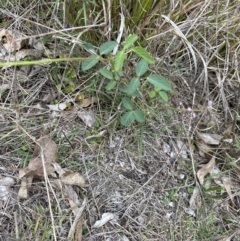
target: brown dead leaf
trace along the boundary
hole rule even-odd
[[[80,187],[84,187],[86,186],[85,182],[83,178],[79,173],[75,172],[68,171],[62,175],[60,179],[62,183],[62,184],[69,185],[75,185]]]
[[[21,49],[28,45],[29,41],[29,39],[23,38],[19,38],[20,35],[21,37],[21,33],[17,34],[17,31],[15,34],[12,32],[8,30],[4,29],[3,28],[0,32],[0,37],[1,41],[4,38],[6,43],[3,43],[4,48],[5,48],[8,53],[12,53],[13,52]]]
[[[213,148],[213,146],[211,146],[207,144],[206,144],[201,140],[199,140],[196,144],[197,147],[199,151],[199,155],[202,157],[208,156],[211,152],[212,152],[217,148]]]
[[[80,202],[79,197],[77,193],[74,189],[73,187],[68,185],[69,186],[64,186],[64,194],[66,198],[67,198],[71,208],[74,215],[75,216],[76,216],[78,211],[78,207],[80,206]]]
[[[211,160],[199,170],[198,169],[197,176],[199,181],[202,186],[204,182],[204,177],[210,172],[215,165],[215,156],[212,156]]]
[[[57,162],[57,147],[56,143],[49,138],[47,135],[41,137],[36,141],[37,143],[35,146],[34,151],[32,157],[29,162],[29,164],[27,168],[23,170],[21,169],[19,172],[19,178],[21,178],[25,176],[34,176],[43,177],[44,175],[43,162],[44,162],[47,174],[51,174],[51,173],[55,172],[55,167],[51,164]]]
[[[93,112],[89,110],[89,111],[83,109],[82,111],[78,111],[78,117],[82,119],[81,120],[89,127],[92,127],[95,121],[95,117]]]
[[[87,201],[87,200],[85,197],[80,208],[78,208],[78,210],[74,220],[73,224],[72,224],[68,234],[68,238],[72,238],[74,234],[74,241],[80,241],[82,240],[82,236],[80,231],[82,228],[84,220],[83,216],[83,212],[85,208]],[[78,229],[80,230],[77,230]]]
[[[53,163],[57,161],[57,155],[56,157],[57,149],[57,145],[54,141],[49,138],[50,137],[46,135],[41,137],[37,140],[37,143],[39,144],[35,145],[34,153],[33,151],[33,156],[39,156],[41,152],[41,148],[43,151],[43,153],[45,160],[46,163]]]
[[[198,134],[197,132],[199,138],[204,141],[204,143],[211,145],[219,145],[221,140],[224,137],[222,136],[217,134],[203,133],[198,132]]]
[[[75,217],[77,213],[78,212],[78,208],[72,199],[68,198],[67,197],[70,206]]]
[[[91,98],[86,98],[81,100],[78,102],[77,103],[80,108],[84,108],[90,106],[92,104],[97,102],[97,98],[93,97],[89,97]]]
[[[226,191],[228,194],[233,204],[234,202],[232,194],[230,181],[228,177],[223,176],[222,179],[223,184],[226,190]]]
[[[28,176],[30,177],[24,177],[21,182],[21,186],[18,193],[18,196],[21,198],[27,199],[29,196],[29,191],[31,187],[33,178],[33,176]]]

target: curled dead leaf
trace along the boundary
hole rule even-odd
[[[83,178],[79,173],[75,172],[67,171],[69,172],[64,173],[61,177],[60,179],[62,183],[62,184],[69,185],[75,185],[81,187],[87,186],[85,184],[85,182]]]
[[[93,224],[92,228],[98,228],[102,226],[108,222],[109,221],[111,220],[116,216],[112,213],[104,213],[103,212],[102,217],[100,220],[96,221],[94,225]]]
[[[215,165],[215,156],[212,156],[211,160],[199,170],[198,169],[197,176],[199,181],[202,186],[204,182],[204,178],[209,172],[210,174],[210,172]]]
[[[97,98],[95,97],[89,97],[91,98],[86,98],[81,100],[78,102],[77,103],[80,108],[84,108],[90,106],[92,104],[97,102]]]
[[[8,53],[12,53],[13,52],[21,49],[28,45],[29,41],[29,39],[27,38],[25,38],[21,35],[22,34],[15,31],[14,33],[8,30],[4,29],[3,28],[0,32],[0,40],[5,39],[5,41],[3,44],[3,45],[5,49]]]

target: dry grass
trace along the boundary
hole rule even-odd
[[[240,206],[239,189],[239,99],[239,18],[240,6],[238,1],[229,2],[219,1],[172,1],[168,5],[162,1],[149,5],[150,1],[146,1],[145,10],[136,16],[141,7],[132,5],[132,1],[118,1],[113,1],[113,7],[108,9],[107,0],[98,5],[91,0],[78,7],[76,0],[51,2],[39,1],[9,1],[0,4],[0,17],[1,27],[20,31],[29,36],[38,36],[49,50],[49,58],[87,56],[88,52],[80,47],[85,41],[97,46],[108,40],[117,38],[121,12],[127,19],[123,37],[134,32],[140,35],[142,43],[157,61],[150,67],[153,71],[169,78],[174,88],[174,93],[167,104],[157,99],[151,100],[147,98],[148,88],[142,106],[148,114],[146,123],[126,128],[119,126],[118,115],[121,111],[113,101],[115,93],[109,96],[101,86],[102,80],[98,73],[91,71],[84,73],[80,70],[80,63],[67,61],[45,65],[2,68],[0,72],[0,86],[9,85],[5,91],[0,90],[0,177],[14,177],[15,183],[11,189],[13,196],[7,201],[1,203],[0,218],[0,240],[66,240],[74,219],[73,215],[66,199],[60,193],[56,196],[50,191],[52,214],[54,218],[54,231],[44,181],[36,180],[31,190],[30,198],[26,200],[19,199],[16,194],[19,188],[18,169],[26,166],[33,152],[34,144],[31,137],[38,137],[41,130],[49,134],[59,146],[59,158],[61,166],[80,172],[91,185],[82,190],[76,189],[80,198],[87,197],[87,204],[84,212],[83,241],[112,240],[165,240],[202,241],[207,240],[236,241],[240,239],[239,228],[239,210]],[[197,186],[196,171],[209,159],[200,156],[196,147],[199,141],[196,137],[197,131],[223,135],[227,138],[234,138],[234,143],[219,147],[217,151],[217,165],[223,174],[230,178],[234,204],[229,198],[226,192],[219,189],[208,192],[202,187],[195,218],[188,214],[187,210],[193,189]],[[84,93],[86,97],[94,96],[98,97],[98,103],[90,108],[98,120],[92,128],[86,127],[76,114],[61,113],[56,116],[45,106],[50,103],[62,102],[69,98],[74,99],[78,93]],[[93,224],[100,219],[102,214],[111,212],[116,218],[99,228],[92,228]],[[209,100],[213,101],[213,110],[207,111],[207,104]],[[189,106],[197,114],[195,118],[186,110]],[[91,138],[105,129],[105,135]]]

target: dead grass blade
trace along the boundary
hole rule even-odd
[[[79,208],[74,221],[72,225],[68,234],[68,238],[72,238],[74,234],[76,231],[76,227],[77,227],[81,226],[82,227],[83,222],[83,218],[81,218],[84,210],[87,203],[87,201],[86,197],[85,197],[82,204],[80,208]],[[76,241],[80,241],[81,235],[79,237],[79,232],[77,232],[78,238],[80,239],[75,239]]]

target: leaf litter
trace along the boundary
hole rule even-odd
[[[204,177],[213,169],[215,165],[215,161],[216,157],[214,156],[213,156],[210,161],[199,170],[198,169],[197,176],[200,184],[203,185],[204,181]]]
[[[7,62],[10,61],[18,61],[26,57],[27,56],[31,56],[36,59],[40,59],[45,53],[46,55],[46,48],[42,43],[37,40],[33,38],[28,37],[24,35],[20,32],[15,30],[13,32],[9,30],[5,29],[1,29],[0,32],[0,40],[2,43],[0,46],[0,54],[1,52],[0,59],[1,59]],[[28,45],[29,46],[33,47],[30,49],[28,49]],[[11,53],[15,53],[14,55],[10,55],[8,54],[13,54]]]
[[[58,188],[62,188],[67,187],[67,190],[70,190],[70,187],[72,188],[72,186],[68,186],[65,185],[60,181],[61,177],[67,175],[64,173],[68,173],[68,171],[62,169],[58,163],[56,162],[49,163],[54,167],[55,171],[53,173],[50,169],[49,172],[50,172],[49,176],[51,176],[55,177],[55,183],[57,183],[56,180],[58,180]],[[130,226],[131,228],[131,220],[134,220],[137,212],[138,211],[134,211],[136,212],[132,214],[130,209],[134,209],[134,205],[136,201],[136,199],[134,198],[128,198],[133,202],[131,202],[127,200],[127,204],[124,211],[125,211],[126,217],[128,214],[130,218],[127,221],[127,226]],[[29,180],[24,184],[27,186],[32,183],[31,178],[35,177],[33,178],[39,177],[39,173],[42,174],[43,171],[44,173],[43,167],[43,165],[41,169],[40,166],[39,164],[39,168],[42,171],[36,170],[29,172],[28,171],[26,175],[26,170],[23,170],[23,174],[22,181],[25,177],[27,181],[27,177]],[[141,202],[137,203],[136,207],[138,208],[135,210],[139,210],[140,213],[142,211],[144,214],[144,210],[145,210],[141,204],[144,203],[144,197],[145,193],[152,195],[151,190],[150,188],[145,190],[147,192],[142,192],[140,196],[137,200],[141,200]],[[76,203],[76,206],[79,206],[79,202],[78,196],[74,190],[72,194],[69,193],[67,197],[68,197],[69,200],[73,200],[71,204],[72,210],[73,210]],[[118,164],[118,162],[125,163],[125,160],[126,158],[121,158],[124,159],[119,161],[119,159],[118,155],[120,156],[122,149],[121,150],[119,146],[117,157],[114,157],[114,164],[110,163],[112,164],[111,173],[116,170],[117,169],[115,169]],[[216,165],[210,171],[203,175],[202,180],[203,178],[203,185],[204,183],[204,177],[209,174],[211,178],[215,181],[217,181],[217,179],[215,176],[219,174],[215,171],[217,170]],[[219,144],[219,140],[211,140],[212,136],[209,138],[205,136],[202,141],[206,143],[205,145],[208,147],[208,145],[217,145]],[[151,165],[153,166],[153,169],[157,170],[158,166],[153,164],[155,163],[149,164],[149,160],[152,158],[146,155],[147,163],[149,169],[147,169],[147,173],[151,172],[150,171],[148,170],[152,168]],[[194,204],[192,203],[196,202],[196,197],[197,197],[196,193],[200,192],[199,191],[199,189],[195,189],[198,191],[193,191],[194,194],[195,192],[195,195],[193,195],[192,200],[189,201],[192,208],[194,208]],[[186,153],[185,151],[182,153],[179,151],[183,148],[177,147],[179,148],[177,157],[178,156],[179,156],[185,159],[187,158],[188,150]],[[163,183],[165,182],[165,178],[169,183],[169,176],[165,176],[163,175],[164,178],[157,178],[157,179],[159,183]],[[28,55],[26,55],[22,54],[21,56],[16,53],[14,61],[23,58]],[[136,166],[139,167],[139,162],[135,162],[135,160],[131,160],[131,163]],[[85,118],[87,123],[89,123],[91,124],[85,124],[90,127],[93,125],[87,120],[91,118]],[[104,191],[103,189],[101,195],[99,195],[99,189],[97,193],[97,199],[99,196],[103,196]],[[225,180],[225,185],[230,185],[230,179],[228,179],[227,182]],[[137,230],[137,234],[143,235],[144,232],[141,232],[141,230]],[[154,215],[154,219],[156,216],[156,221],[159,217],[158,216],[157,217],[158,213],[157,211]],[[107,169],[107,165],[108,163],[107,162],[103,164],[106,166],[104,171],[108,170]],[[107,201],[110,195],[109,193],[106,195],[105,201],[106,199]],[[80,223],[79,221],[81,228],[84,221],[83,218]],[[167,174],[172,167],[168,168],[170,169],[165,169]],[[77,216],[77,209],[74,211],[73,212],[75,216],[76,214]],[[121,185],[121,182],[120,183],[113,189],[119,188],[117,187]],[[174,172],[171,172],[170,170],[170,175],[174,176]],[[145,240],[147,240],[149,239],[143,236],[141,237]],[[150,201],[146,207],[146,208],[151,205],[151,203]],[[159,164],[164,166],[166,164],[163,162]],[[158,157],[157,162],[161,161],[161,158],[159,158]],[[64,112],[65,108],[64,108],[59,112]],[[132,177],[131,181],[132,183],[135,181]],[[124,189],[125,187],[124,186],[120,188],[125,191]],[[99,170],[95,170],[96,173],[99,173]],[[129,235],[127,231],[124,233],[127,235]],[[105,183],[105,179],[103,184],[108,184],[108,182]],[[139,188],[138,185],[135,189],[137,190]],[[156,205],[159,203],[157,202],[152,205]],[[72,174],[70,174],[70,179],[72,178]],[[226,192],[230,193],[231,189]],[[136,240],[140,240],[137,236],[136,239]],[[174,151],[170,153],[176,153],[176,151]],[[4,90],[5,89],[8,87],[4,86]],[[164,190],[164,184],[163,187],[161,190]],[[70,234],[69,237],[72,237],[72,234]],[[146,182],[145,186],[149,186],[147,184]],[[107,185],[103,185],[105,190],[105,187]],[[149,216],[149,210],[147,210],[148,214]],[[40,49],[36,48],[37,49],[40,51],[42,51]],[[25,49],[18,49],[20,50],[19,53],[20,51]],[[155,153],[154,152],[153,150],[151,154]],[[37,173],[38,175],[34,176],[32,176],[36,174]],[[154,189],[154,186],[153,188],[151,184],[151,188]],[[159,192],[158,191],[157,189],[155,193]],[[128,209],[128,207],[129,206],[132,208]],[[40,160],[42,158],[40,154]],[[121,165],[122,168],[125,165]],[[79,233],[81,233],[81,229],[78,230],[80,230]],[[153,230],[150,230],[150,232],[153,232]],[[133,240],[136,237],[132,237]],[[110,238],[105,239],[108,240],[110,240]],[[134,170],[130,171],[133,173]],[[37,160],[40,162],[40,161],[38,158]],[[149,226],[153,225],[151,224],[151,222]],[[164,225],[164,223],[160,223],[163,225]],[[123,231],[125,227],[123,226]],[[218,181],[219,185],[221,184]],[[10,188],[8,191],[9,191],[10,194]],[[108,189],[106,192],[109,192]],[[108,223],[105,223],[106,227],[107,226],[106,224]],[[8,60],[6,59],[6,61],[10,61]],[[139,227],[137,228],[141,228],[143,227]],[[81,239],[80,235],[79,238],[80,239]],[[205,150],[204,153],[206,153]],[[162,155],[161,153],[160,157]],[[33,167],[35,165],[34,163]],[[150,174],[147,175],[151,175],[151,173]],[[108,175],[107,178],[109,178]],[[115,178],[114,181],[116,181]],[[123,198],[123,197],[124,196],[120,197]],[[153,210],[155,210],[154,207]],[[162,215],[161,212],[160,215]],[[121,181],[123,180],[122,178]],[[205,183],[206,185],[206,180]],[[80,184],[81,186],[81,181]],[[226,189],[227,191],[227,189],[225,186]],[[127,236],[122,236],[125,237]]]
[[[82,214],[83,210],[81,211],[81,215],[78,217],[80,201],[76,192],[73,188],[73,186],[77,186],[82,188],[87,186],[84,179],[78,172],[74,172],[67,169],[64,169],[58,164],[57,151],[58,148],[56,143],[47,135],[41,134],[41,136],[36,142],[35,147],[27,168],[19,170],[19,177],[22,181],[21,182],[21,186],[17,195],[21,198],[29,198],[29,193],[32,183],[35,178],[42,178],[46,175],[49,176],[50,183],[53,183],[53,188],[62,190],[68,200],[73,213],[77,218],[76,224],[78,228],[77,230],[74,229],[75,234],[75,238],[74,240],[78,241],[82,240],[82,232],[78,232],[82,227],[84,219]],[[5,192],[6,193],[9,185],[13,185],[15,183],[11,181],[11,183],[5,183]],[[5,194],[5,200],[8,195]],[[84,206],[85,208],[86,200]]]
[[[47,105],[50,110],[53,111],[67,113],[76,114],[88,127],[92,127],[95,121],[95,117],[94,113],[90,110],[83,109],[97,102],[97,98],[93,97],[89,97],[91,98],[86,98],[76,102],[74,105],[69,107],[70,104],[75,102],[74,101],[74,100],[69,99],[64,102],[52,105]]]
[[[207,189],[211,187],[211,180],[207,180],[205,183],[205,187],[204,184],[204,178],[208,173],[210,176],[218,186],[220,186],[224,187],[227,193],[233,204],[234,204],[231,188],[230,178],[223,175],[219,169],[216,165],[216,157],[217,156],[213,155],[209,162],[197,171],[197,177],[199,181],[200,185]],[[195,210],[201,206],[201,201],[200,190],[198,185],[196,185],[191,196],[189,203],[189,208],[185,208],[185,212],[189,214],[189,215],[196,216]]]

